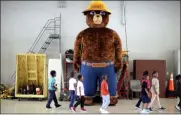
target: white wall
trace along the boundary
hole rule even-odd
[[[87,27],[85,20],[85,16],[81,12],[86,9],[89,3],[88,1],[67,1],[66,8],[58,8],[58,1],[2,1],[1,4],[1,83],[12,83],[11,76],[15,69],[15,55],[18,53],[23,53],[27,51],[30,47],[36,38],[42,28],[48,19],[52,18],[57,17],[62,13],[62,33],[61,31],[63,37],[61,41],[62,43],[62,52],[68,49],[73,48],[75,38],[78,33],[82,30]],[[128,46],[130,53],[130,71],[132,71],[132,59],[163,59],[167,60],[167,71],[173,71],[173,50],[180,49],[180,1],[127,1],[126,4],[127,32],[128,36]],[[123,48],[126,49],[126,43],[125,36],[124,27],[121,23],[121,14],[120,1],[106,1],[108,7],[112,12],[108,26],[109,27],[117,31],[121,38],[123,43]],[[57,58],[58,50],[57,44],[56,40],[51,46],[48,52],[53,52],[51,59],[52,58]]]
[[[174,69],[175,75],[176,75],[180,74],[180,70],[181,72],[180,67],[180,48],[179,50],[175,50],[174,53]]]

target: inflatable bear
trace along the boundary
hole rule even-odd
[[[86,17],[86,22],[89,27],[79,33],[75,41],[74,48],[74,54],[73,61],[74,71],[79,72],[83,75],[84,79],[83,82],[85,91],[85,95],[86,99],[85,104],[89,104],[88,105],[92,104],[92,98],[95,94],[97,90],[97,84],[101,85],[102,75],[106,73],[108,80],[107,79],[108,84],[108,89],[110,94],[110,98],[111,102],[110,103],[114,105],[117,104],[116,89],[117,89],[116,72],[120,71],[122,67],[122,61],[121,57],[122,53],[122,45],[121,40],[117,33],[113,30],[109,28],[106,27],[109,21],[109,16],[111,13],[107,8],[104,2],[102,1],[92,1],[89,6],[87,10],[83,11],[83,13]]]

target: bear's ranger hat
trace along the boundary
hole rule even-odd
[[[82,12],[85,13],[89,11],[104,11],[110,14],[111,14],[110,10],[107,9],[106,4],[102,1],[92,1],[89,5],[87,9],[84,11]]]

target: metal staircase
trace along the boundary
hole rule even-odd
[[[50,45],[52,41],[56,39],[60,41],[59,42],[60,44],[61,42],[60,43],[61,38],[61,14],[60,17],[56,17],[53,19],[49,19],[44,26],[34,42],[31,47],[27,53],[46,53],[46,51]],[[49,34],[48,38],[44,41],[43,45],[40,47],[38,51],[35,51],[35,49],[37,46],[37,45],[43,37],[43,35],[48,31],[52,33],[50,34]],[[15,71],[12,76],[11,79],[15,80],[16,75],[16,71]],[[61,47],[59,43],[59,47],[59,48],[61,52]],[[59,22],[59,24],[56,23]],[[53,28],[52,26],[53,24]]]

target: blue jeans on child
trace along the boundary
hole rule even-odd
[[[109,95],[106,95],[102,96],[102,107],[100,108],[105,109],[109,106],[110,102],[110,96]]]
[[[70,90],[69,93],[70,97],[70,101],[69,108],[73,107],[74,102],[76,97],[75,92],[75,90]]]
[[[53,99],[55,106],[59,105],[58,104],[58,102],[56,97],[55,90],[49,90],[49,94],[48,101],[46,105],[46,107],[50,107],[50,105]]]

